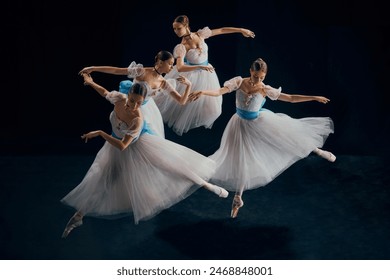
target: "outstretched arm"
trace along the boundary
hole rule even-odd
[[[194,101],[197,99],[202,95],[214,96],[215,97],[220,96],[227,93],[232,92],[225,86],[215,90],[205,90],[201,91],[193,92],[190,94],[189,99],[190,101]]]
[[[85,144],[90,139],[100,136],[109,143],[117,148],[121,151],[125,149],[131,144],[134,139],[135,138],[130,135],[125,135],[122,140],[115,138],[112,136],[101,130],[96,130],[98,131],[92,131],[81,136],[82,139],[85,139]]]
[[[234,33],[240,33],[245,37],[255,38],[255,33],[249,29],[232,27],[221,27],[223,28],[211,29],[212,33],[210,36],[210,37],[218,35]]]
[[[80,74],[85,73],[89,74],[92,72],[98,72],[110,74],[119,75],[128,75],[128,68],[123,68],[111,66],[89,66],[91,67],[86,67],[82,69],[79,73]]]
[[[297,94],[291,94],[281,93],[277,100],[279,100],[292,103],[306,102],[309,101],[315,101],[326,104],[331,100],[327,98],[322,96],[301,95]]]
[[[83,76],[84,80],[84,85],[88,85],[90,86],[98,92],[102,97],[106,97],[106,95],[110,92],[103,87],[98,84],[95,83],[92,78],[89,74],[83,72],[83,73],[80,74]]]

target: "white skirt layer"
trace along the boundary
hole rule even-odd
[[[220,116],[222,109],[222,96],[217,97],[207,96],[202,96],[195,101],[187,103],[186,105],[181,105],[168,95],[157,95],[154,99],[161,113],[163,119],[166,124],[173,129],[176,134],[181,135],[191,129],[203,126],[206,128],[211,128],[215,120]],[[218,78],[215,72],[210,72],[203,70],[198,70],[186,72],[178,72],[175,65],[174,68],[164,77],[167,79],[176,79],[180,75],[187,77],[192,82],[191,92],[196,91],[210,89],[219,89],[220,86]],[[176,89],[181,94],[183,94],[185,90],[185,85],[178,83]]]
[[[203,180],[209,180],[216,168],[214,161],[190,149],[165,139],[145,133],[138,140],[122,152],[107,142],[104,145],[98,153],[93,163],[80,184],[61,200],[65,204],[74,208],[87,216],[94,216],[110,218],[114,218],[133,213],[135,222],[149,219],[165,209],[186,198],[203,184]]]
[[[213,176],[211,182],[223,185],[227,190],[236,191],[243,187],[243,190],[254,189],[266,185],[295,162],[307,156],[317,147],[322,147],[330,133],[334,133],[333,122],[329,117],[312,117],[297,119],[292,118],[287,115],[280,113],[274,113],[270,111],[262,111],[257,119],[251,120],[245,120],[234,114],[227,125],[223,134],[220,147],[210,158],[216,161],[218,167],[216,172]]]
[[[153,99],[151,97],[147,102],[147,103],[141,106],[141,110],[143,114],[145,120],[149,125],[149,126],[153,131],[155,134],[163,138],[165,138],[164,125],[162,117],[160,112]]]

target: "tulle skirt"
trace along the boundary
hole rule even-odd
[[[200,96],[196,101],[190,102],[185,105],[181,105],[168,95],[157,95],[154,99],[160,111],[164,121],[176,134],[181,135],[191,129],[199,127],[211,128],[215,120],[221,115],[222,107],[222,96],[215,97],[209,96]],[[186,72],[178,72],[175,65],[174,68],[164,77],[167,79],[175,79],[180,75],[187,77],[192,82],[191,92],[196,91],[210,89],[219,89],[220,87],[219,81],[216,73],[203,70],[197,70]],[[182,95],[185,91],[185,85],[178,83],[176,89]]]
[[[141,220],[148,220],[163,210],[186,198],[203,184],[203,180],[207,181],[215,171],[216,166],[214,161],[186,147],[156,136],[145,133],[138,140],[122,152],[118,149],[106,142],[97,155],[93,163],[80,184],[64,197],[61,202],[80,211],[86,216],[91,216],[109,218],[118,218],[132,213],[136,224]]]
[[[160,112],[153,99],[151,97],[146,103],[141,106],[141,110],[143,114],[145,120],[148,124],[155,134],[163,138],[165,138],[164,125],[162,117]]]
[[[212,177],[211,182],[223,185],[225,189],[233,191],[254,189],[266,185],[295,162],[307,156],[317,147],[322,147],[330,133],[334,133],[333,121],[327,117],[312,117],[297,119],[292,118],[285,114],[268,111],[262,111],[257,119],[247,120],[240,118],[236,113],[232,116],[224,131],[219,149],[209,157],[217,162],[217,172]]]

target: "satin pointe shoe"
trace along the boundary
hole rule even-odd
[[[238,214],[239,209],[242,207],[243,207],[244,203],[240,195],[235,195],[232,203],[231,218],[236,218]]]
[[[318,150],[317,154],[327,160],[331,162],[334,162],[336,160],[336,156],[332,153],[331,152],[319,149]]]
[[[227,198],[229,193],[223,188],[216,185],[210,184],[212,183],[207,183],[207,185],[205,185],[206,189],[207,189],[222,198]]]
[[[68,222],[66,226],[62,235],[62,238],[66,238],[70,233],[71,231],[77,227],[81,226],[83,223],[82,218],[83,217],[78,214],[75,214]]]

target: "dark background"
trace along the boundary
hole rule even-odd
[[[226,26],[246,27],[256,33],[256,39],[245,38],[238,33],[214,37],[207,40],[209,47],[209,60],[215,67],[221,83],[236,75],[247,76],[250,64],[256,57],[261,57],[269,63],[269,70],[265,82],[275,87],[281,86],[285,93],[317,94],[326,96],[332,100],[327,106],[313,102],[297,104],[267,101],[266,107],[277,112],[284,112],[294,117],[315,116],[330,116],[335,122],[335,133],[327,140],[326,147],[338,154],[382,154],[388,151],[389,118],[386,104],[389,61],[389,18],[382,4],[370,1],[363,4],[352,1],[248,1],[227,1],[222,5],[209,1],[193,3],[165,1],[147,4],[142,1],[112,1],[108,3],[92,1],[67,2],[45,1],[8,1],[3,12],[7,16],[2,29],[3,37],[3,85],[1,118],[3,132],[1,137],[0,154],[58,154],[81,153],[94,154],[103,141],[96,140],[85,146],[79,137],[84,132],[100,128],[109,130],[108,115],[112,106],[89,88],[84,87],[78,73],[83,67],[94,65],[107,65],[127,67],[132,60],[152,67],[157,52],[162,49],[171,51],[179,41],[172,29],[172,21],[179,14],[189,15],[192,32],[209,25],[211,29]],[[223,113],[211,130],[197,129],[181,137],[176,137],[170,130],[166,130],[167,138],[184,144],[206,154],[213,153],[219,143],[220,136],[228,120],[234,112],[234,94],[224,96]],[[120,80],[127,77],[95,73],[94,78],[108,89],[116,89]]]
[[[77,1],[4,1],[1,8],[2,68],[0,163],[0,259],[358,259],[390,259],[390,221],[388,217],[390,196],[388,86],[390,54],[389,29],[390,18],[383,2],[328,1],[244,0],[216,2],[212,1]],[[64,240],[59,237],[73,212],[60,203],[60,199],[81,181],[103,143],[101,138],[85,143],[79,138],[84,132],[97,129],[111,130],[108,117],[113,107],[90,88],[84,87],[78,73],[84,67],[94,65],[128,66],[132,60],[152,67],[157,52],[163,49],[172,51],[179,41],[172,29],[172,20],[179,14],[189,15],[192,32],[204,27],[217,28],[225,26],[245,27],[256,32],[256,39],[243,38],[239,33],[208,38],[210,63],[215,67],[221,83],[237,75],[247,76],[250,63],[261,56],[270,66],[265,83],[275,87],[281,86],[286,93],[316,94],[329,97],[332,101],[326,105],[314,102],[295,104],[267,101],[265,107],[276,112],[284,112],[293,117],[328,116],[334,120],[335,130],[323,146],[337,155],[337,162],[330,163],[315,155],[299,161],[265,187],[245,193],[245,204],[236,220],[230,218],[231,198],[222,200],[202,190],[144,223],[134,225],[132,219],[106,220],[85,217],[84,225]],[[235,110],[234,94],[224,96],[222,115],[210,130],[199,128],[179,137],[166,127],[166,138],[182,144],[208,155],[217,150],[224,127]],[[119,81],[125,77],[94,73],[93,78],[108,89],[117,89]]]

